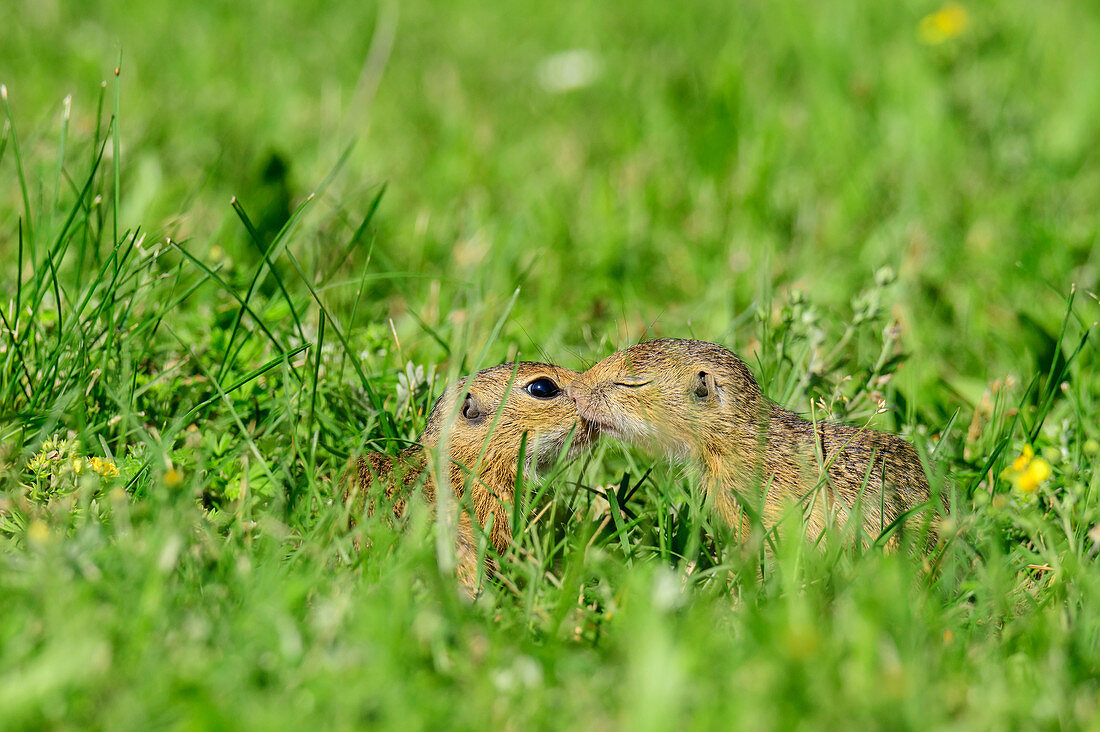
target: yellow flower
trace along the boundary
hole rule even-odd
[[[918,27],[918,35],[921,41],[928,45],[938,45],[958,36],[965,31],[969,24],[969,15],[965,8],[955,2],[948,2],[938,10],[922,18]]]
[[[35,519],[27,526],[27,538],[32,543],[40,545],[46,543],[50,537],[50,533],[46,524],[42,520]]]
[[[1019,457],[1003,472],[1001,477],[1011,483],[1015,489],[1025,494],[1031,494],[1037,491],[1040,485],[1052,476],[1052,470],[1050,464],[1041,457],[1036,457],[1033,448],[1029,445],[1025,445]]]
[[[1022,472],[1026,470],[1029,464],[1034,459],[1034,451],[1031,445],[1025,445],[1020,456],[1012,463],[1012,470],[1016,472]]]
[[[163,477],[163,481],[166,487],[171,488],[179,487],[183,480],[183,475],[181,471],[175,468],[172,468],[165,472]]]
[[[92,469],[97,473],[104,477],[119,477],[119,472],[117,467],[113,461],[96,457],[90,459]]]

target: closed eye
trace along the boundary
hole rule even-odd
[[[621,381],[614,381],[615,385],[631,388],[637,388],[649,384],[653,380],[633,379],[629,379]]]

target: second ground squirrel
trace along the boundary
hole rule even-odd
[[[914,514],[929,501],[929,488],[921,462],[913,446],[896,436],[871,429],[826,422],[809,422],[765,397],[748,367],[723,346],[696,340],[662,339],[636,345],[607,357],[576,379],[568,389],[581,416],[605,434],[635,443],[651,445],[668,456],[697,462],[708,498],[726,521],[742,528],[745,536],[751,528],[750,513],[758,511],[765,527],[772,527],[790,502],[801,502],[809,537],[817,538],[829,523],[844,527],[851,516],[861,516],[864,538],[873,540],[894,522]]]

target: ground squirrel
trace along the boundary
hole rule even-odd
[[[450,386],[434,404],[418,444],[394,456],[372,453],[355,459],[345,483],[344,500],[352,509],[352,515],[373,509],[372,483],[379,482],[383,494],[392,501],[395,516],[403,515],[408,494],[419,485],[427,502],[434,506],[436,499],[436,476],[440,471],[431,464],[437,454],[449,457],[444,473],[457,499],[462,497],[468,484],[475,520],[484,528],[492,517],[489,539],[498,553],[503,553],[511,540],[510,517],[521,445],[526,434],[523,472],[525,480],[552,464],[563,453],[570,458],[589,444],[596,433],[580,419],[565,390],[578,373],[544,363],[503,364],[483,370]],[[460,512],[457,531],[457,573],[462,584],[472,592],[477,578],[477,546],[469,512]]]
[[[919,457],[911,445],[896,436],[879,431],[826,422],[809,422],[765,397],[747,366],[727,348],[696,340],[660,339],[636,345],[608,357],[577,378],[568,390],[581,416],[604,434],[635,443],[648,444],[673,458],[691,459],[698,464],[707,495],[725,520],[747,532],[751,529],[750,514],[758,511],[765,527],[772,527],[789,501],[802,501],[809,536],[816,539],[831,520],[843,527],[850,515],[862,513],[864,540],[877,538],[891,523],[929,502],[929,488]]]

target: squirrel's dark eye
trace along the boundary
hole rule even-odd
[[[535,380],[526,385],[525,390],[532,396],[541,399],[550,399],[560,394],[561,390],[554,381],[546,377],[542,377]]]

